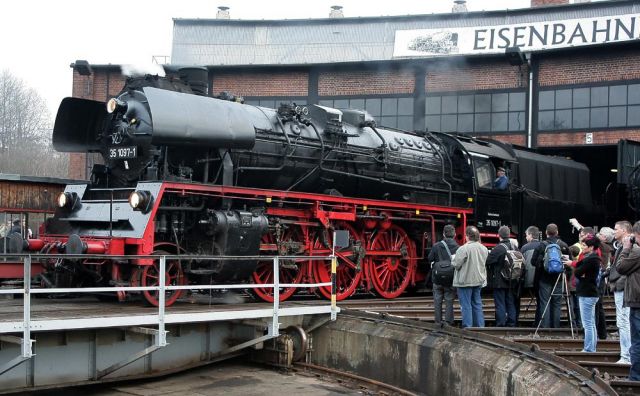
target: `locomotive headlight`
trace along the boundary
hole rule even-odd
[[[79,199],[76,193],[70,192],[61,192],[57,198],[56,203],[59,208],[64,208],[73,210],[77,207],[79,203]]]
[[[143,211],[141,212],[146,213],[151,209],[152,197],[151,193],[148,191],[135,191],[130,194],[128,201],[133,210],[138,211]]]
[[[59,194],[57,200],[57,205],[60,209],[61,208],[65,207],[70,200],[70,199],[67,195],[68,193],[63,192]]]
[[[118,110],[126,110],[127,106],[127,103],[120,100],[116,98],[112,98],[107,102],[106,107],[107,111],[109,114],[113,113]]]

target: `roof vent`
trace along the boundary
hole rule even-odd
[[[452,8],[452,12],[455,13],[462,13],[467,12],[466,0],[454,0],[454,4]]]
[[[344,18],[343,8],[342,6],[334,5],[335,6],[331,6],[331,10],[329,16],[331,18]]]
[[[223,6],[219,6],[218,9],[216,17],[216,19],[230,19],[229,7]]]

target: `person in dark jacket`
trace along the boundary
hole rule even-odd
[[[626,276],[626,281],[624,291],[624,305],[630,309],[629,317],[631,342],[630,353],[630,357],[631,365],[630,369],[629,380],[636,381],[640,381],[640,248],[636,244],[640,239],[640,220],[633,225],[632,231],[635,239],[635,243],[633,243],[630,236],[624,238],[620,261],[617,267],[617,271],[622,275]]]
[[[554,243],[558,244],[561,250],[562,254],[568,256],[569,252],[568,245],[559,238],[558,233],[558,228],[556,224],[550,223],[546,228],[547,239],[540,244],[535,250],[532,257],[532,262],[536,269],[536,276],[538,280],[539,293],[540,303],[543,311],[548,302],[549,305],[541,319],[541,326],[545,328],[560,328],[560,322],[563,286],[559,279],[561,274],[552,274],[547,272],[544,268],[544,260],[545,250],[548,245]]]
[[[583,258],[576,263],[574,274],[579,281],[576,287],[576,294],[579,300],[580,312],[582,324],[584,331],[584,346],[582,352],[596,352],[597,343],[596,316],[596,303],[599,299],[597,284],[598,277],[602,261],[599,255],[594,251],[600,247],[601,242],[594,234],[588,234],[582,239],[583,247],[582,248]],[[564,265],[571,267],[572,265],[570,260],[566,260]]]
[[[632,235],[632,226],[630,222],[626,221],[617,221],[614,226],[614,237],[617,243],[617,247],[613,255],[612,262],[607,273],[604,274],[609,277],[609,289],[613,294],[616,307],[616,325],[618,329],[620,346],[620,360],[616,363],[625,364],[630,364],[630,355],[629,351],[631,346],[629,316],[630,316],[630,308],[624,306],[624,292],[626,280],[626,276],[620,275],[617,269],[621,259],[621,254],[623,250],[623,240]]]
[[[538,239],[540,232],[537,226],[529,226],[525,232],[525,236],[527,242],[520,250],[524,257],[526,270],[524,277],[526,279],[533,275],[533,296],[535,296],[536,301],[535,324],[539,323],[542,310],[540,306],[540,300],[538,296],[538,283],[535,277],[535,267],[528,265],[532,263],[532,256],[534,251],[542,242]],[[518,300],[516,303],[516,318],[519,318],[520,305]],[[529,276],[529,271],[534,272]]]
[[[13,224],[8,233],[8,235],[10,235],[14,233],[22,234],[21,220],[14,220],[12,224]]]
[[[487,286],[492,288],[494,297],[495,307],[495,322],[497,327],[516,327],[516,319],[515,296],[513,289],[518,286],[517,281],[512,282],[504,278],[501,273],[505,263],[505,258],[508,250],[515,250],[510,240],[509,241],[510,229],[506,226],[501,226],[498,230],[500,241],[490,252],[485,263],[487,270]]]
[[[451,284],[447,285],[443,285],[437,284],[437,280],[433,279],[433,287],[435,318],[435,323],[442,323],[442,303],[444,297],[445,305],[445,322],[451,326],[454,322],[454,314],[453,305],[455,290]],[[433,264],[439,261],[452,261],[452,256],[454,256],[459,246],[454,239],[455,233],[455,229],[453,225],[445,225],[443,229],[443,240],[434,244],[428,256],[428,262]]]

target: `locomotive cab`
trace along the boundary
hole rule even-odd
[[[500,240],[497,234],[498,228],[503,225],[511,226],[516,223],[512,210],[513,204],[513,188],[518,182],[518,170],[517,161],[513,151],[510,147],[497,142],[486,140],[480,140],[464,135],[454,135],[467,153],[473,174],[476,191],[475,202],[474,201],[476,223],[485,244],[492,245]],[[498,168],[503,168],[508,179],[507,188],[497,188],[496,181]]]

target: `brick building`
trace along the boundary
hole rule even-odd
[[[622,139],[640,140],[640,3],[635,1],[592,2],[561,0],[532,0],[532,7],[527,9],[478,12],[465,12],[464,7],[448,14],[346,18],[337,10],[327,19],[293,20],[175,19],[172,54],[172,64],[207,66],[209,71],[209,94],[225,91],[245,97],[246,103],[275,108],[280,101],[366,109],[383,126],[412,130],[457,131],[575,158],[588,164],[598,181],[593,189],[601,191],[617,177],[611,170],[618,167],[618,142]],[[117,93],[124,81],[118,66],[93,64],[91,74],[74,67],[74,95],[104,101]],[[86,177],[87,161],[83,155],[75,155],[70,177]]]

